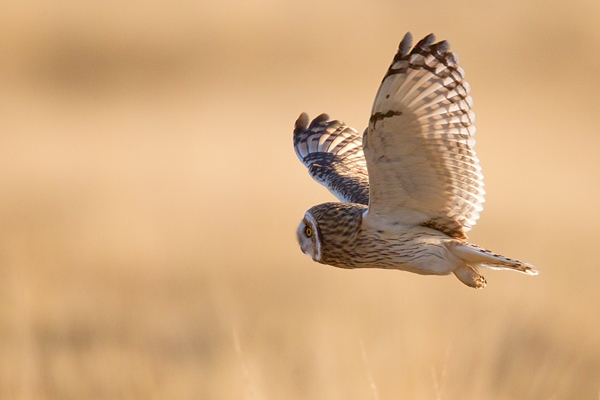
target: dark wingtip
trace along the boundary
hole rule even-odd
[[[438,54],[438,56],[444,57],[447,65],[454,65],[458,64],[458,56],[454,53],[450,52],[450,44],[447,40],[443,40],[431,46],[430,51]]]
[[[441,54],[443,54],[447,52],[450,48],[450,43],[446,40],[445,40],[438,42],[435,46],[436,50]]]
[[[306,130],[308,126],[309,121],[309,117],[307,113],[303,112],[302,112],[297,119],[295,123],[294,134],[297,134],[302,132]]]
[[[435,42],[435,36],[432,32],[430,34],[426,36],[418,42],[416,46],[414,47],[413,52],[426,51],[428,50],[431,45]]]
[[[323,123],[329,121],[329,115],[325,113],[322,113],[316,117],[311,121],[309,126],[308,129],[311,129],[322,124]]]
[[[405,57],[410,54],[421,54],[426,51],[429,51],[430,49],[435,47],[441,54],[445,53],[449,48],[449,43],[446,41],[442,41],[438,43],[434,44],[436,38],[433,32],[426,36],[417,43],[411,50],[413,37],[411,33],[407,32],[404,36],[399,45],[399,49],[394,59],[395,62]]]
[[[315,124],[319,124],[323,122],[325,122],[329,120],[329,115],[325,113],[323,113],[314,118],[316,119],[314,119],[311,123],[311,125]]]
[[[409,52],[412,45],[412,34],[408,31],[404,36],[399,45],[399,52],[401,56],[406,56]]]

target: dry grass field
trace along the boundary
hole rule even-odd
[[[600,3],[596,0],[573,2],[524,1],[488,2],[324,1],[120,2],[26,0],[0,4],[0,399],[445,399],[598,399],[600,391],[600,271],[596,241],[600,236],[600,135],[599,131]],[[469,237],[477,244],[536,265],[542,272],[537,278],[509,272],[487,271],[488,287],[480,292],[468,288],[453,277],[423,277],[397,271],[341,270],[314,263],[301,253],[295,241],[295,228],[308,207],[333,198],[311,179],[294,154],[291,141],[293,123],[300,112],[327,113],[361,130],[366,126],[374,94],[402,36],[408,29],[418,38],[430,32],[451,42],[471,83],[477,118],[477,149],[486,179],[487,203],[481,219]]]

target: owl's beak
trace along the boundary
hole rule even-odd
[[[301,248],[301,252],[302,250],[303,254],[306,254],[305,244],[301,244],[300,246]]]
[[[310,249],[308,243],[304,243],[304,244],[300,246],[303,253],[308,256],[315,261],[315,255],[311,248]]]

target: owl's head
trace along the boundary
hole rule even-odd
[[[317,220],[310,210],[305,213],[305,214],[303,219],[299,225],[297,231],[297,239],[303,253],[311,257],[315,261],[321,261],[321,244]]]
[[[307,211],[297,230],[297,238],[302,251],[316,262],[343,267],[347,262],[345,258],[349,250],[347,247],[355,238],[360,229],[363,213],[367,210],[367,206],[358,204],[331,202],[314,206]]]

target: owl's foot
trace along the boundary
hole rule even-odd
[[[477,272],[474,268],[467,264],[463,264],[455,269],[453,272],[458,279],[467,286],[478,289],[484,288],[487,284],[485,278]]]

